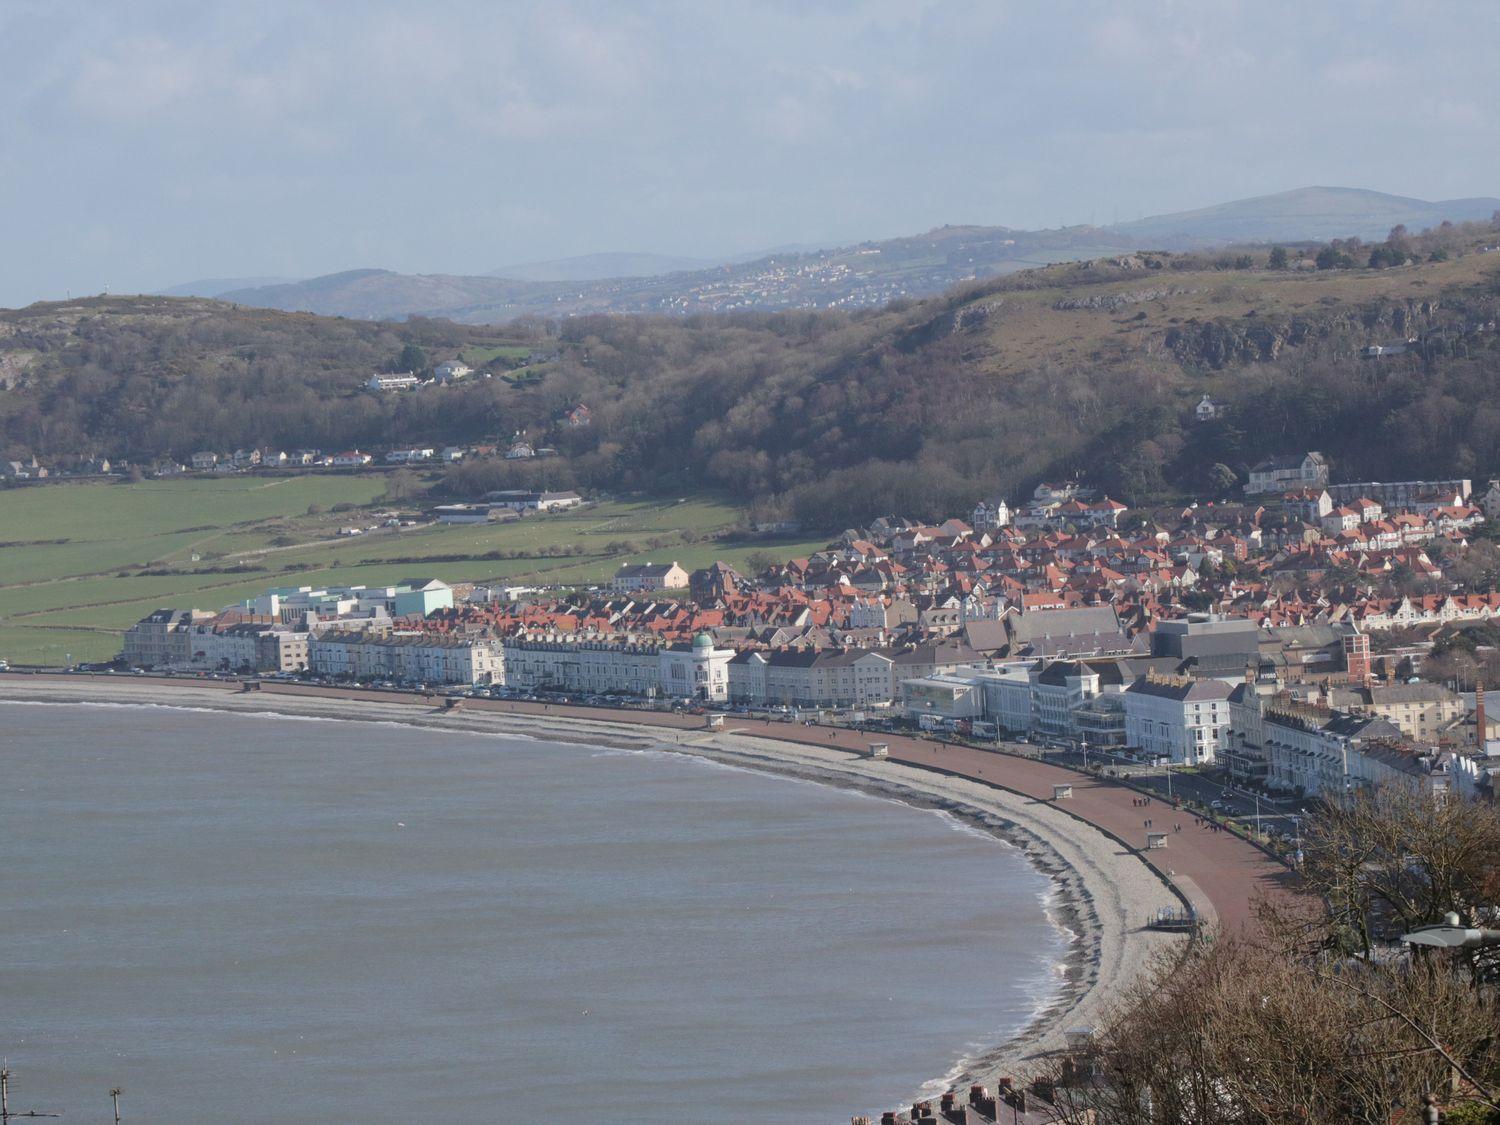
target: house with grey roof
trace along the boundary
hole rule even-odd
[[[1329,466],[1326,458],[1319,452],[1311,451],[1303,454],[1270,457],[1252,467],[1243,491],[1248,495],[1279,493],[1303,489],[1324,489],[1329,484]]]
[[[1230,724],[1230,686],[1217,680],[1146,673],[1124,691],[1126,744],[1152,758],[1171,760],[1173,764],[1193,766],[1210,764],[1217,758]]]

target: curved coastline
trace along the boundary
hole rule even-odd
[[[485,734],[689,754],[725,764],[860,790],[917,807],[942,810],[1020,849],[1056,888],[1047,905],[1048,916],[1070,942],[1052,1000],[1024,1027],[981,1052],[961,1060],[945,1075],[932,1078],[925,1093],[1017,1072],[1064,1047],[1066,1028],[1101,1023],[1112,1000],[1162,951],[1183,939],[1144,928],[1158,908],[1180,906],[1180,896],[1141,856],[1115,837],[1046,802],[936,769],[857,756],[846,750],[784,741],[743,732],[685,729],[569,715],[420,707],[407,702],[261,692],[237,692],[184,681],[176,682],[2,676],[0,701],[75,704],[155,705],[307,719],[397,723],[467,734]]]

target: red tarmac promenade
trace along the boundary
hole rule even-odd
[[[1053,764],[994,751],[903,736],[726,716],[722,731],[865,754],[873,740],[886,744],[890,760],[935,770],[1009,790],[1041,802],[1052,802],[1054,785],[1072,785],[1072,798],[1057,802],[1057,807],[1119,840],[1174,884],[1206,920],[1215,919],[1228,931],[1252,922],[1255,897],[1293,890],[1296,877],[1263,850],[1228,831],[1216,831],[1187,811],[1176,812],[1158,797],[1145,806],[1134,804],[1142,795],[1122,784]],[[586,720],[682,730],[706,730],[704,717],[674,713],[496,700],[463,699],[462,709]],[[264,682],[260,690],[266,694],[296,695],[442,708],[445,700],[412,692],[374,691]],[[242,691],[238,682],[187,678],[109,676],[110,685],[135,684]],[[1149,831],[1166,833],[1166,847],[1146,851],[1147,819],[1153,821]],[[76,675],[38,675],[36,679],[75,683],[87,678]]]

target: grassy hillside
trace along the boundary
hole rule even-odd
[[[452,581],[603,582],[624,562],[674,559],[692,568],[721,557],[739,565],[767,543],[733,536],[743,514],[731,504],[712,499],[618,502],[496,526],[433,526],[379,530],[349,539],[336,534],[342,526],[369,526],[404,508],[381,499],[386,481],[372,476],[40,485],[0,492],[0,526],[25,529],[27,538],[0,543],[0,657],[18,664],[107,659],[118,651],[122,630],[161,604],[214,609],[274,585],[391,582],[417,574]],[[789,556],[822,546],[817,542],[778,544]]]

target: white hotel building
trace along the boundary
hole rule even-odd
[[[384,635],[366,632],[330,631],[311,637],[307,648],[311,670],[319,675],[359,680],[388,679],[424,683],[496,684],[505,682],[504,654],[498,640],[472,639],[425,633],[395,633]]]
[[[507,686],[525,688],[547,688],[593,694],[616,693],[723,701],[729,699],[728,668],[735,651],[717,648],[707,634],[699,634],[690,645],[664,645],[655,639],[626,636],[587,638],[566,634],[509,637],[503,640]]]
[[[1126,745],[1153,757],[1168,758],[1175,765],[1199,765],[1213,762],[1227,739],[1230,721],[1229,702],[1230,686],[1220,681],[1148,675],[1138,679],[1124,692]]]

